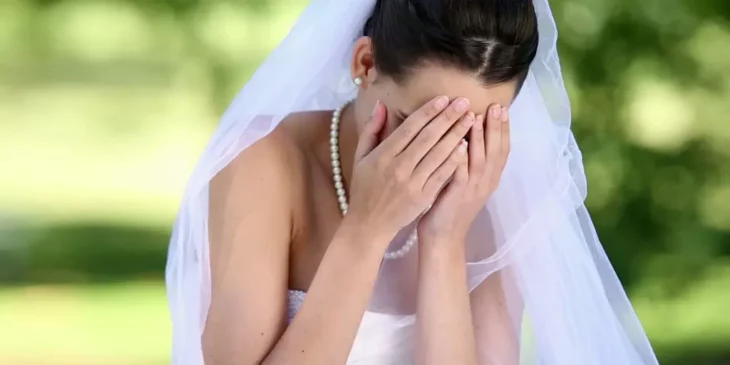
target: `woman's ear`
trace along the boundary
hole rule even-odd
[[[376,80],[377,76],[377,72],[375,68],[373,48],[372,47],[372,39],[366,36],[362,36],[355,42],[353,52],[351,68],[351,76],[353,80],[359,79],[358,87],[366,88]]]

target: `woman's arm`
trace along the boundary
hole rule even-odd
[[[463,250],[454,249],[464,245],[447,242],[443,244],[421,244],[419,256],[418,341],[419,341],[418,364],[442,364],[519,365],[519,326],[521,322],[522,303],[508,301],[503,282],[503,272],[498,272],[491,275],[469,294],[466,282],[466,268]],[[510,310],[520,317],[514,319]],[[517,302],[520,298],[510,298]]]
[[[301,309],[263,364],[345,364],[364,312],[366,311],[383,254],[383,250],[378,248],[389,242],[389,238],[375,236],[356,224],[345,223],[338,231],[322,261],[309,290]]]
[[[269,136],[256,143],[244,151],[211,181],[209,196],[209,235],[211,278],[211,301],[202,340],[205,363],[211,365],[234,364],[257,364],[264,359],[286,327],[288,272],[288,254],[292,224],[292,196],[284,178],[287,161],[275,136]]]
[[[471,307],[473,323],[477,346],[478,361],[479,365],[518,365],[520,352],[520,329],[522,317],[523,306],[520,298],[507,296],[513,292],[507,292],[508,287],[504,281],[504,277],[509,273],[500,270],[486,278],[471,294]]]
[[[476,116],[476,121],[472,123],[469,143],[464,142],[458,149],[461,163],[455,172],[452,179],[439,195],[433,206],[420,220],[418,228],[422,241],[419,263],[418,332],[418,348],[417,359],[419,364],[477,364],[477,354],[474,327],[472,323],[472,309],[468,292],[464,241],[470,227],[490,196],[497,187],[509,153],[509,128],[507,111],[498,105],[491,105],[487,116],[481,115]],[[493,311],[499,309],[499,296],[488,297],[496,291],[491,281],[483,289],[485,294],[480,295],[476,307],[488,302],[489,307],[477,309],[476,315],[483,316],[481,310]],[[485,332],[481,326],[477,332],[481,349],[483,339],[497,343],[494,339],[500,336],[491,331]],[[475,118],[472,112],[468,118]]]
[[[209,234],[211,277],[211,302],[202,339],[205,363],[213,365],[232,364],[258,364],[265,358],[286,327],[288,275],[288,258],[292,220],[292,196],[284,178],[287,162],[284,151],[274,133],[245,150],[211,181],[209,196]]]
[[[210,193],[210,233],[212,286],[212,299],[203,338],[205,363],[211,365],[234,364],[319,364],[344,363],[369,299],[388,237],[378,236],[376,231],[363,232],[357,223],[345,222],[336,233],[312,283],[302,308],[291,325],[287,326],[288,253],[292,228],[292,200],[287,183],[292,177],[282,152],[284,148],[275,134],[258,142],[245,151],[212,181]]]
[[[468,104],[457,102],[448,105],[448,98],[441,96],[424,105],[412,115],[382,143],[377,140],[386,118],[385,106],[377,104],[369,121],[359,136],[351,188],[351,203],[344,219],[325,253],[300,311],[288,327],[286,322],[288,254],[292,223],[291,171],[282,153],[290,143],[278,141],[275,133],[260,141],[245,151],[212,181],[210,196],[210,222],[212,299],[203,339],[204,355],[208,365],[231,364],[341,364],[346,361],[363,315],[366,309],[386,246],[397,231],[417,217],[436,196],[458,165],[454,159],[448,159],[450,151],[432,147],[444,141],[459,141],[469,131],[469,124],[460,122]],[[416,167],[421,159],[430,162]]]
[[[446,364],[473,365],[477,364],[474,333],[466,276],[466,268],[463,244],[455,242],[429,242],[423,239],[419,246],[418,298],[417,311],[417,338],[416,363],[420,365],[431,364]]]
[[[431,363],[431,357],[440,356],[445,359],[454,359],[454,364],[471,364],[471,353],[476,353],[476,363],[480,365],[518,365],[520,353],[520,329],[524,307],[520,298],[504,278],[509,276],[508,268],[490,275],[469,294],[466,283],[466,267],[463,250],[455,249],[464,245],[451,243],[431,244],[422,241],[419,262],[419,334],[420,348],[427,350],[419,355],[425,358],[417,364]],[[475,350],[470,346],[475,343]],[[469,355],[462,358],[462,353]],[[472,330],[473,334],[465,333]]]

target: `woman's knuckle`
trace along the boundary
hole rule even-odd
[[[403,184],[408,182],[409,178],[409,174],[407,170],[403,164],[399,163],[400,164],[394,164],[391,170],[391,175],[395,180],[398,183]]]
[[[449,174],[443,169],[438,170],[433,176],[434,180],[439,184],[443,183],[444,182],[448,179]]]
[[[425,117],[432,118],[436,116],[443,110],[443,106],[438,104],[440,100],[434,100],[434,101],[430,103],[424,109],[423,107],[424,112],[423,113]]]
[[[389,170],[393,164],[393,160],[390,158],[386,156],[382,155],[378,155],[375,159],[373,163],[376,170],[380,173],[388,173]]]
[[[434,137],[434,133],[431,129],[427,128],[423,130],[422,130],[420,134],[420,137],[418,143],[423,144],[425,144],[427,140],[428,141],[433,139]]]
[[[407,184],[406,189],[406,193],[408,197],[411,202],[418,202],[421,198],[421,194],[422,190],[421,187],[416,184],[411,182],[410,184]]]
[[[471,127],[471,124],[470,124],[464,120],[456,125],[456,130],[460,136],[462,136],[466,135],[469,131]]]
[[[399,127],[399,128],[403,128],[403,134],[406,136],[411,136],[418,132],[417,131],[412,125],[408,124],[404,124]]]

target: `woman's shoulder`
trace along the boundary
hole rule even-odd
[[[260,139],[244,150],[227,166],[220,173],[218,179],[254,179],[277,190],[286,186],[296,189],[301,186],[306,178],[308,169],[312,164],[312,160],[316,155],[316,148],[320,143],[322,132],[328,133],[325,112],[303,112],[289,115],[280,122],[273,131]]]

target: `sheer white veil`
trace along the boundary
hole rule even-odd
[[[468,239],[468,277],[470,288],[474,289],[487,277],[499,271],[522,353],[521,364],[566,365],[658,364],[656,358],[628,299],[599,241],[584,203],[586,184],[580,152],[570,129],[571,115],[556,48],[557,31],[547,0],[534,0],[540,35],[538,53],[522,90],[510,109],[512,150],[499,187],[475,223]],[[171,238],[166,274],[167,290],[173,324],[173,364],[202,364],[201,336],[210,302],[211,285],[208,240],[208,189],[210,180],[244,149],[273,130],[284,117],[295,111],[334,109],[357,95],[348,68],[352,48],[375,4],[375,0],[313,0],[287,36],[260,67],[229,107],[189,181]],[[393,285],[410,264],[408,260],[391,260],[384,263],[369,311],[406,319],[392,322],[391,327],[405,327],[412,323]]]

